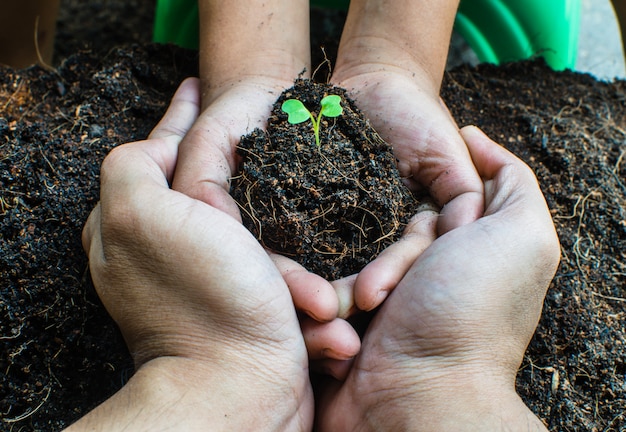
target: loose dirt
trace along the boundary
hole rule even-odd
[[[68,425],[120,388],[132,373],[132,363],[120,335],[93,292],[80,239],[81,227],[97,200],[99,166],[106,153],[117,144],[144,138],[160,117],[180,80],[197,72],[197,53],[169,46],[148,44],[153,2],[105,2],[100,7],[67,0],[58,39],[64,45],[55,63],[56,73],[37,67],[21,70],[0,67],[0,372],[0,429],[13,431],[56,430]],[[587,75],[552,71],[540,61],[495,66],[461,67],[447,73],[441,94],[460,125],[476,124],[533,167],[552,212],[562,246],[562,263],[547,295],[542,319],[518,374],[517,388],[524,401],[555,431],[626,431],[626,251],[626,82],[602,83]],[[98,37],[109,32],[113,42],[109,46]],[[130,6],[135,8],[132,13],[118,14]]]

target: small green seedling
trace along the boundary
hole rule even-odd
[[[294,99],[285,100],[281,107],[282,111],[288,114],[288,122],[291,124],[298,124],[310,119],[312,123],[317,146],[320,147],[319,129],[322,116],[329,117],[337,117],[341,115],[343,111],[341,104],[341,97],[337,95],[327,95],[320,102],[321,108],[316,118],[309,110],[308,110],[300,100]]]

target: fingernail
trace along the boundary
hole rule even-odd
[[[367,312],[371,311],[382,304],[387,297],[389,293],[389,291],[384,289],[382,289],[377,292],[376,297],[373,303],[369,305],[368,309],[366,310]]]

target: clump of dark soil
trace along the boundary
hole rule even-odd
[[[244,225],[268,248],[290,257],[311,271],[332,280],[358,272],[384,249],[398,239],[409,219],[417,212],[418,202],[404,185],[399,175],[391,146],[381,139],[343,89],[307,80],[298,80],[293,87],[283,92],[275,104],[265,131],[257,129],[241,139],[238,152],[243,158],[240,174],[232,183],[231,192],[241,208]],[[287,114],[280,109],[286,99],[298,99],[313,113],[318,113],[322,97],[333,94],[341,96],[343,112],[338,118],[322,118],[319,147],[316,143],[310,121],[294,125],[287,122]]]
[[[60,36],[63,41],[82,41],[72,54],[58,59],[56,73],[35,67],[19,71],[0,66],[0,345],[0,429],[10,431],[51,431],[68,425],[121,387],[133,370],[122,339],[92,290],[80,239],[81,228],[98,197],[99,164],[110,149],[122,143],[144,138],[162,115],[178,83],[186,76],[197,74],[197,54],[168,46],[154,46],[139,38],[140,45],[118,48],[89,46],[90,51],[78,51],[83,45],[78,24],[91,25],[77,21],[71,37],[63,33],[73,19],[69,12]],[[517,388],[524,401],[545,421],[551,431],[626,431],[626,159],[626,82],[605,83],[583,74],[553,71],[540,62],[524,62],[499,66],[460,67],[447,73],[441,94],[460,125],[475,123],[533,167],[552,212],[562,245],[562,263],[546,297],[543,316],[518,375]],[[152,22],[148,12],[131,17],[138,24]],[[65,5],[80,9],[86,2],[68,0]],[[150,12],[151,0],[134,4]],[[132,36],[149,38],[149,29]],[[96,15],[100,21],[106,15],[101,9]],[[105,27],[114,31],[118,26],[109,24]]]

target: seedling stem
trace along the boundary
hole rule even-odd
[[[304,105],[300,100],[294,99],[289,99],[284,102],[281,107],[282,111],[288,114],[288,122],[291,124],[298,124],[310,119],[312,123],[313,127],[316,144],[319,148],[320,142],[319,132],[321,120],[323,116],[329,117],[337,117],[342,114],[343,110],[341,106],[341,97],[337,95],[327,95],[320,102],[321,108],[316,118]]]

